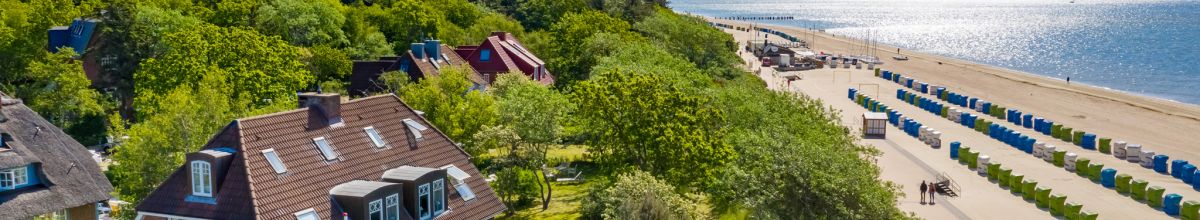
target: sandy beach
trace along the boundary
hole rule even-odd
[[[1079,84],[1069,84],[1061,80],[939,56],[901,50],[900,55],[909,57],[908,61],[896,61],[889,58],[897,55],[895,47],[880,45],[878,54],[886,63],[879,68],[903,74],[927,83],[950,87],[952,91],[986,100],[1052,120],[1075,129],[1143,146],[1176,159],[1200,162],[1200,138],[1188,135],[1200,132],[1200,107]],[[749,53],[741,53],[752,70],[762,70],[760,75],[773,89],[791,91],[822,100],[831,107],[841,111],[844,123],[853,130],[861,126],[861,114],[867,111],[844,97],[848,88],[862,88],[863,92],[898,111],[944,133],[942,142],[958,141],[989,156],[1031,179],[1068,197],[1068,201],[1080,203],[1087,210],[1098,212],[1101,219],[1170,219],[1161,212],[1084,178],[1012,148],[999,141],[895,99],[895,91],[903,87],[889,81],[874,77],[871,71],[864,69],[824,69],[798,72],[804,79],[792,82],[790,87],[773,71],[761,67]],[[900,200],[901,208],[928,219],[1009,219],[1015,217],[1022,219],[1051,219],[1049,212],[1036,206],[950,159],[947,146],[940,149],[930,148],[889,125],[887,139],[864,139],[863,143],[875,146],[884,153],[879,159],[883,178],[898,183],[907,195]],[[1022,133],[1103,164],[1135,178],[1149,181],[1151,186],[1164,186],[1167,193],[1178,193],[1188,200],[1200,200],[1200,194],[1189,185],[1171,177],[1096,151],[1086,150],[1025,128],[1016,128]],[[944,174],[959,184],[964,192],[957,198],[938,197],[937,205],[921,205],[915,189],[922,180],[932,180],[937,174]],[[858,41],[817,33],[813,51],[829,54],[845,54],[852,51],[862,51]],[[726,29],[742,44],[753,37],[753,33]],[[795,36],[802,36],[805,32],[799,29],[762,25],[771,29],[782,30]],[[721,23],[747,28],[750,24],[738,21],[713,20]],[[994,118],[987,118],[1011,127],[1015,126]]]

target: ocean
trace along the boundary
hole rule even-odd
[[[1159,98],[1200,105],[1200,1],[1090,0],[1011,0],[999,1],[964,0],[672,0],[670,7],[676,11],[716,17],[735,16],[792,16],[795,20],[763,20],[755,22],[805,28],[822,29],[829,33],[860,38],[870,37],[877,42],[893,45],[909,50],[941,55],[1061,79],[1070,77],[1072,81]]]

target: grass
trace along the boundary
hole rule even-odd
[[[510,216],[502,214],[495,219],[502,220],[544,219],[553,220],[578,219],[581,217],[580,211],[581,202],[592,182],[586,181],[582,183],[563,183],[551,182],[553,191],[548,209],[542,211],[541,200],[533,202],[536,204],[526,207],[510,207],[510,209],[515,209],[515,213]],[[579,145],[571,145],[566,147],[560,148],[556,147],[547,152],[548,161],[578,161],[583,159],[586,153],[586,147]],[[492,151],[488,153],[495,156],[501,152]],[[557,163],[547,165],[556,167]]]

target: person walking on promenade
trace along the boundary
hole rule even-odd
[[[931,204],[935,204],[935,200],[934,199],[936,192],[936,188],[934,183],[932,182],[930,182],[928,189],[929,199],[929,203]]]
[[[927,190],[927,186],[925,181],[922,181],[922,182],[919,187],[920,191],[921,199],[921,204],[926,204],[925,199],[925,195]]]

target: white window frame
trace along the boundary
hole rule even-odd
[[[12,172],[13,184],[14,188],[17,186],[28,184],[28,180],[29,176],[28,171],[28,166],[23,166],[25,167],[14,168],[10,170]]]
[[[311,215],[312,219],[320,220],[320,218],[317,214],[313,208],[310,208],[294,213],[293,214],[297,220],[309,220],[306,218],[304,217]]]
[[[279,156],[278,152],[277,152],[272,148],[268,148],[270,149],[262,150],[261,152],[266,160],[277,174],[282,174],[287,172],[287,168]]]
[[[387,146],[387,143],[377,129],[372,126],[368,126],[363,128],[364,131],[375,146],[377,148],[383,148]]]
[[[416,141],[420,141],[424,138],[423,137],[421,132],[427,130],[428,128],[416,121],[415,120],[406,118],[403,121],[413,135],[416,140]]]
[[[432,189],[431,198],[432,202],[431,203],[433,216],[437,216],[441,214],[445,211],[446,207],[445,192],[445,188],[444,179],[437,179],[432,182]]]
[[[368,215],[367,219],[372,220],[374,216],[375,216],[377,212],[380,220],[384,220],[386,216],[386,212],[385,212],[383,207],[384,204],[383,199],[377,199],[370,202],[369,201],[368,208]]]
[[[190,162],[190,164],[192,195],[207,197],[212,197],[212,175],[210,162],[197,160]],[[195,186],[201,186],[198,188]]]
[[[8,170],[4,170],[0,171],[0,189],[14,189],[15,187],[13,176],[12,172]]]
[[[385,201],[385,220],[398,220],[400,215],[399,208],[399,203],[398,199],[399,195],[397,192],[397,194],[393,194],[386,197]]]
[[[419,185],[418,189],[417,206],[417,210],[420,220],[426,220],[431,218],[432,208],[431,210],[432,203],[430,193],[430,183]],[[424,200],[426,206],[422,206],[421,200],[424,195]]]
[[[318,149],[321,154],[326,161],[330,161],[338,159],[339,156],[334,147],[325,137],[318,137],[313,139],[313,143]],[[324,143],[324,145],[321,144]]]

